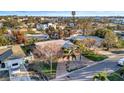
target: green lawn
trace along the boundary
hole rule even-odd
[[[107,56],[98,54],[95,54],[93,51],[89,50],[90,51],[83,52],[83,54],[82,55],[91,60],[96,61],[101,61],[107,58]]]
[[[121,68],[115,72],[114,72],[109,75],[108,74],[108,79],[111,81],[124,81],[124,80],[120,75],[120,73],[124,73],[124,67]]]
[[[124,79],[120,77],[120,75],[116,73],[113,73],[109,75],[108,76],[107,78],[111,81],[124,81]]]

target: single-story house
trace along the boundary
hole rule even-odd
[[[7,48],[5,49],[0,49],[0,61],[2,62],[3,61],[12,55],[12,50]]]
[[[27,39],[33,39],[44,40],[48,40],[49,39],[49,35],[45,34],[26,34]]]
[[[76,35],[73,35],[66,39],[72,41],[73,41],[87,39],[85,38],[95,39],[96,40],[96,44],[94,45],[100,46],[103,40],[103,39],[96,36],[85,36],[78,34],[74,34]]]
[[[14,57],[10,58],[4,62],[6,65],[6,67],[13,69],[11,70],[18,69],[22,63],[23,65],[24,63],[24,59],[22,58],[17,57]]]
[[[20,67],[21,64],[25,62],[24,61],[25,54],[22,50],[19,45],[14,45],[16,46],[12,46],[12,47],[8,49],[9,48],[1,49],[0,52],[0,59],[1,63],[5,63],[5,67],[8,67],[6,68],[11,67],[11,69],[14,69]]]

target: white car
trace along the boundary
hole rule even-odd
[[[118,65],[120,66],[124,66],[124,58],[123,58],[119,60],[118,61]]]

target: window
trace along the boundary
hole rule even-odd
[[[12,66],[17,66],[18,64],[19,63],[16,63],[12,64]]]

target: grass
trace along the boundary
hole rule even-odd
[[[111,81],[124,81],[124,79],[120,77],[120,75],[119,74],[114,72],[114,73],[111,74],[106,77]]]
[[[108,74],[108,79],[111,81],[124,81],[124,79],[120,76],[120,72],[121,74],[123,72],[124,74],[124,67],[123,67],[118,70],[114,72],[109,75]]]
[[[95,54],[93,51],[89,50],[89,51],[84,52],[82,55],[91,60],[96,61],[101,61],[109,57],[107,57],[107,56],[99,54]]]

